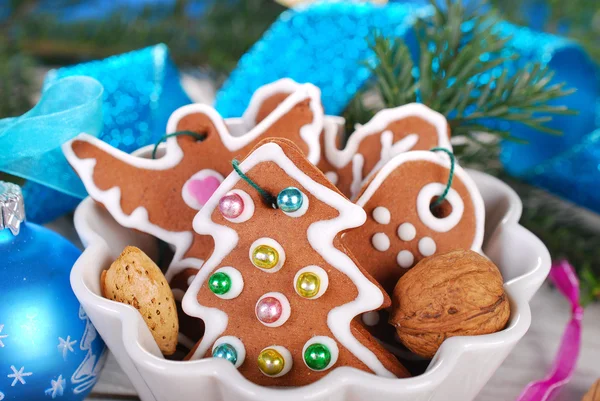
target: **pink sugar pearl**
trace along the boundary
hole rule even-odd
[[[231,219],[237,218],[243,213],[244,209],[244,204],[243,200],[239,194],[235,193],[228,193],[220,199],[219,204],[219,209],[224,217]]]
[[[259,320],[264,323],[270,324],[275,322],[281,317],[282,313],[282,306],[280,302],[277,298],[273,297],[265,297],[258,302],[256,306],[256,315]]]

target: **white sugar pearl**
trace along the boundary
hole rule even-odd
[[[407,250],[403,250],[398,253],[397,258],[397,262],[400,267],[405,268],[411,268],[414,262],[414,257],[412,253]]]
[[[373,218],[377,223],[382,224],[389,224],[391,219],[391,215],[390,211],[386,208],[381,206],[375,208],[372,213]]]
[[[424,256],[429,256],[433,255],[436,251],[436,244],[434,240],[432,238],[428,237],[424,237],[419,241],[418,246],[419,252]]]
[[[338,181],[339,177],[338,177],[337,173],[333,172],[334,171],[330,171],[325,173],[326,178],[333,184],[336,185]]]
[[[398,228],[397,232],[400,239],[404,241],[410,241],[414,239],[416,235],[416,230],[415,226],[410,223],[402,223]]]
[[[191,275],[193,276],[189,276],[187,280],[187,285],[190,286],[191,286],[191,285],[194,280],[196,276],[197,275]]]
[[[388,250],[390,246],[390,240],[388,236],[384,233],[377,233],[373,235],[372,240],[372,244],[375,249],[382,252]]]

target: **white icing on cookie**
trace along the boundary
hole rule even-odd
[[[331,357],[329,364],[323,369],[317,370],[310,368],[304,359],[305,364],[309,369],[317,371],[324,371],[334,366],[338,359],[339,355],[339,349],[335,340],[330,337],[326,336],[315,336],[308,340],[305,344],[302,351],[303,357],[308,347],[314,344],[320,344],[324,345],[329,349]]]
[[[390,240],[386,233],[378,232],[380,233],[375,233],[372,237],[371,241],[374,248],[379,251],[383,252],[388,250],[390,246]]]
[[[422,188],[417,198],[417,211],[420,219],[425,225],[433,230],[440,232],[448,232],[458,224],[463,216],[464,208],[464,203],[457,191],[451,187],[445,199],[452,207],[452,211],[448,216],[441,218],[436,217],[432,212],[430,207],[432,199],[442,194],[445,189],[446,185],[439,183],[429,183]]]
[[[416,229],[414,225],[410,223],[402,223],[398,228],[397,233],[399,238],[403,241],[409,241],[413,240],[416,236]]]
[[[336,185],[339,179],[338,175],[337,173],[333,171],[330,171],[325,173],[326,178],[334,185]]]
[[[410,251],[406,250],[403,250],[398,253],[397,258],[397,262],[400,267],[405,268],[411,268],[414,262],[414,256]]]
[[[211,194],[212,195],[211,189],[215,189],[224,179],[222,175],[216,171],[211,169],[204,169],[192,175],[193,176],[182,186],[182,198],[187,205],[193,209],[200,210],[204,204],[199,198],[203,195],[207,201]],[[209,188],[203,189],[195,187],[205,181]],[[214,183],[218,183],[217,185],[213,187]],[[199,191],[205,191],[202,193]],[[213,180],[212,182],[208,180]]]
[[[216,270],[213,274],[220,272],[227,274],[230,278],[231,282],[231,286],[228,292],[224,294],[213,294],[218,297],[224,299],[233,299],[240,295],[242,291],[244,286],[244,282],[242,274],[238,270],[233,267],[229,266],[225,266]],[[191,285],[191,283],[188,278],[188,285]]]
[[[253,216],[255,209],[255,205],[253,200],[251,196],[246,192],[242,190],[238,189],[234,189],[230,191],[225,195],[232,194],[236,194],[240,196],[243,202],[244,206],[242,213],[238,217],[234,218],[229,218],[221,214],[225,219],[231,222],[236,223],[241,223],[249,220]]]
[[[293,361],[292,356],[288,349],[282,346],[275,345],[264,348],[261,353],[268,349],[272,349],[276,351],[283,357],[284,361],[284,369],[279,373],[275,375],[268,375],[261,371],[266,376],[275,378],[276,377],[280,377],[286,374],[291,370],[293,365]]]
[[[361,187],[363,180],[362,171],[364,164],[364,156],[361,154],[355,154],[352,158],[352,181],[350,189],[351,193],[351,199],[357,194]]]
[[[297,210],[293,212],[283,212],[287,215],[295,218],[303,216],[305,214],[309,207],[309,199],[303,192],[302,195],[303,199],[301,207]]]
[[[249,256],[250,260],[253,264],[253,252],[255,248],[261,245],[266,245],[273,248],[277,251],[278,255],[278,262],[276,266],[270,269],[265,269],[255,265],[259,269],[267,273],[274,273],[278,271],[282,268],[284,264],[286,259],[286,255],[284,250],[282,246],[278,242],[271,238],[263,237],[253,242],[249,250]]]
[[[271,161],[276,163],[288,175],[295,180],[318,201],[324,202],[338,211],[339,215],[329,220],[312,223],[308,228],[307,235],[310,246],[329,264],[350,278],[358,290],[358,295],[353,301],[339,306],[328,312],[327,324],[335,339],[376,374],[387,377],[395,377],[393,373],[387,370],[374,353],[353,336],[350,326],[353,319],[362,313],[380,308],[384,300],[383,292],[363,274],[350,256],[335,247],[333,241],[339,233],[348,229],[359,227],[366,221],[366,214],[362,208],[352,203],[342,195],[316,182],[296,166],[276,143],[266,143],[249,155],[239,166],[244,174],[260,163]],[[240,178],[237,172],[229,175],[204,207],[199,211],[194,220],[194,229],[197,233],[212,236],[215,241],[215,249],[186,293],[182,305],[186,314],[203,319],[207,323],[205,333],[191,359],[197,359],[202,357],[219,335],[226,330],[229,318],[226,313],[215,308],[203,306],[198,302],[197,294],[202,284],[227,255],[234,250],[239,240],[237,232],[232,228],[214,223],[211,218],[212,213],[218,205],[218,199],[239,182]]]
[[[190,286],[194,279],[196,275],[195,274],[190,276],[189,276],[187,280],[187,285]]]
[[[362,315],[362,320],[364,324],[371,327],[376,325],[378,324],[380,320],[380,316],[378,311],[369,311],[371,312],[367,312]]]
[[[256,306],[258,306],[258,303],[265,298],[271,297],[278,300],[282,308],[282,312],[280,317],[275,322],[269,323],[262,321],[258,318],[256,307],[255,308],[255,313],[258,320],[264,325],[268,327],[279,327],[283,325],[289,318],[291,314],[291,307],[289,301],[285,295],[279,292],[270,292],[261,296],[258,300]]]
[[[388,208],[380,206],[378,206],[373,210],[372,215],[373,218],[377,223],[386,225],[390,223],[391,219],[391,214]]]
[[[231,345],[236,351],[237,355],[237,359],[234,365],[237,369],[241,366],[245,360],[246,355],[246,351],[242,341],[238,337],[232,336],[223,336],[216,340],[211,351],[214,352],[215,348],[223,343]]]
[[[389,175],[403,164],[409,162],[420,161],[424,161],[437,164],[450,170],[450,162],[449,158],[445,153],[426,151],[412,151],[397,155],[384,165],[380,171],[375,174],[373,178],[356,201],[357,205],[363,207],[366,205]],[[472,201],[475,215],[475,232],[472,244],[470,249],[481,254],[481,248],[483,240],[485,217],[485,210],[482,197],[477,187],[466,171],[456,164],[454,174],[464,185]],[[441,223],[434,220],[427,220],[424,224],[432,224],[440,228],[449,225],[445,219],[434,219],[443,221]],[[454,200],[458,214],[460,210],[460,203],[464,206],[463,202]],[[429,212],[430,197],[427,202],[427,208]],[[443,187],[446,183],[437,183]],[[430,188],[441,188],[438,186],[431,186]],[[419,218],[421,219],[420,213],[417,213]],[[427,183],[424,188],[430,186]]]
[[[429,256],[433,255],[436,251],[436,244],[434,240],[432,238],[428,237],[423,237],[420,241],[419,239],[418,248],[420,253],[424,256]]]
[[[314,273],[318,276],[319,280],[319,290],[316,295],[310,298],[312,300],[316,299],[322,296],[326,291],[328,287],[329,282],[328,275],[326,271],[320,267],[315,265],[311,265],[303,268],[298,271],[295,275],[293,283],[295,289],[298,294],[303,297],[298,291],[296,284],[301,274],[308,272]]]

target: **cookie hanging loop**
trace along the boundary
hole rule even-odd
[[[202,141],[206,139],[206,135],[197,133],[192,131],[179,131],[169,134],[167,134],[160,138],[156,143],[153,149],[152,154],[152,159],[156,159],[156,154],[158,147],[161,143],[165,141],[169,138],[173,137],[182,136],[180,135],[190,136],[194,138],[198,141]]]
[[[448,194],[452,184],[454,176],[455,162],[455,157],[453,153],[449,150],[445,148],[440,147],[436,147],[429,150],[433,152],[439,151],[444,152],[449,156],[451,162],[449,176],[446,186],[444,190],[440,196],[431,204],[430,209],[433,209],[439,206],[446,198]]]
[[[262,198],[264,203],[268,206],[272,207],[274,209],[278,209],[277,198],[262,188],[252,180],[245,174],[243,173],[239,167],[239,161],[233,158],[232,163],[233,168],[241,178],[258,192]]]

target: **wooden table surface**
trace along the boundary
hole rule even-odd
[[[513,401],[528,382],[542,378],[551,365],[553,357],[557,350],[563,330],[570,317],[570,306],[559,293],[545,284],[531,301],[533,319],[531,328],[480,393],[475,401]],[[570,383],[564,388],[555,401],[579,401],[587,390],[600,375],[600,303],[586,307],[583,325],[583,345],[576,373]],[[137,399],[135,392],[126,377],[113,358],[109,357],[107,364],[90,399],[105,401],[123,399]]]

